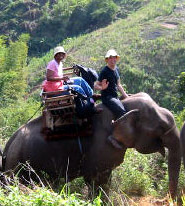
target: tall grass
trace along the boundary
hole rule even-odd
[[[140,154],[132,149],[129,149],[126,154],[124,163],[114,170],[112,174],[112,183],[110,187],[110,193],[107,194],[103,192],[93,200],[89,199],[87,189],[82,178],[79,178],[67,184],[63,183],[60,188],[54,191],[51,187],[39,186],[33,183],[32,182],[32,187],[27,187],[19,183],[18,179],[11,180],[9,184],[3,185],[1,182],[0,195],[0,205],[5,206],[5,205],[12,206],[35,206],[39,205],[48,206],[53,205],[78,206],[76,205],[85,206],[96,206],[105,205],[110,206],[123,205],[127,206],[138,205],[142,205],[142,197],[148,197],[148,201],[156,202],[162,198],[160,206],[164,200],[164,205],[176,206],[176,203],[172,201],[168,195],[168,176],[166,158],[164,158],[158,154],[154,154],[146,155]],[[178,197],[180,197],[184,188],[184,171],[183,168],[179,180],[179,188]],[[182,194],[182,200],[184,206],[185,198]]]
[[[3,206],[55,206],[78,206],[76,205],[85,206],[100,206],[102,202],[100,198],[100,197],[95,198],[92,202],[89,200],[83,200],[80,194],[75,193],[71,194],[66,194],[64,189],[58,194],[51,190],[52,189],[38,187],[32,190],[23,186],[13,185],[12,186],[8,186],[5,190],[1,188],[0,191],[0,205]]]
[[[165,29],[161,32],[161,27],[160,22],[157,17],[164,19],[167,15],[173,14],[173,10],[178,0],[152,0],[145,7],[134,14],[130,15],[127,19],[114,22],[106,28],[100,29],[89,34],[85,34],[77,37],[67,39],[61,43],[68,52],[68,58],[66,59],[65,66],[69,66],[75,63],[83,64],[86,66],[93,67],[98,70],[105,65],[104,56],[107,50],[114,47],[122,57],[119,65],[121,72],[122,83],[126,82],[126,88],[129,93],[133,93],[146,88],[146,84],[141,88],[140,82],[134,81],[136,85],[132,86],[133,82],[132,79],[136,78],[148,83],[151,93],[156,95],[156,100],[164,105],[173,107],[167,103],[171,100],[171,85],[173,88],[173,81],[176,75],[184,69],[185,32],[183,24],[179,26],[177,30],[173,31]],[[128,150],[124,163],[114,170],[111,188],[110,204],[117,205],[123,204],[128,205],[125,200],[133,196],[152,195],[156,197],[163,197],[167,194],[168,188],[167,159],[157,154],[147,155],[142,155],[132,150]],[[82,189],[83,184],[77,180],[71,186],[72,193],[65,193],[64,191],[57,193],[50,189],[37,187],[35,190],[29,190],[29,192],[22,191],[18,185],[9,186],[4,189],[0,188],[0,205],[89,205],[101,205],[101,197],[97,197],[92,203],[89,199],[84,200],[82,196],[75,192],[75,188]],[[21,103],[20,107],[17,105],[12,105],[12,111],[2,110],[0,114],[0,121],[9,121],[6,128],[2,128],[1,137],[6,138],[17,128],[28,119],[38,106],[39,101],[35,96],[39,93],[35,93],[30,98],[28,104]],[[36,85],[40,84],[45,78],[45,69],[47,64],[53,57],[53,49],[41,58],[34,58],[29,61],[29,69],[30,73],[28,79],[30,89]],[[184,172],[182,168],[179,181],[179,194],[184,188]],[[162,36],[150,40],[149,36],[153,31],[160,31]],[[179,129],[184,119],[184,111],[177,118]],[[29,113],[26,113],[24,108],[28,108]],[[182,200],[184,205],[185,199],[183,195]],[[12,115],[18,113],[15,117]]]

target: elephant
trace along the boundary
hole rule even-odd
[[[42,124],[42,116],[32,120],[18,129],[8,141],[4,149],[2,157],[2,171],[9,171],[13,170],[21,163],[29,162],[30,166],[40,175],[42,175],[41,171],[46,172],[53,181],[61,177],[66,177],[68,182],[76,178],[82,176],[87,184],[92,186],[92,183],[95,188],[105,188],[110,181],[111,174],[112,170],[118,166],[123,162],[125,153],[128,148],[134,148],[139,152],[145,154],[159,152],[165,156],[165,146],[168,150],[169,191],[173,199],[176,195],[181,160],[179,131],[176,126],[172,113],[168,110],[159,106],[148,94],[142,92],[131,95],[123,100],[123,104],[128,112],[123,116],[117,120],[113,121],[114,116],[110,110],[102,104],[98,104],[97,107],[103,108],[102,112],[94,115],[92,118],[92,135],[85,137],[79,137],[77,133],[76,138],[62,138],[55,140],[45,140],[43,133],[41,132]]]

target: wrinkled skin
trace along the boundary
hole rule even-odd
[[[168,148],[169,153],[168,158],[169,180],[169,189],[172,197],[175,197],[177,187],[180,164],[180,154],[179,133],[175,125],[173,115],[167,110],[158,106],[146,93],[140,93],[133,95],[124,100],[124,104],[127,110],[138,109],[128,113],[126,116],[113,124],[112,123],[113,115],[105,106],[103,111],[93,117],[93,137],[81,138],[81,142],[82,150],[80,150],[78,139],[62,139],[55,141],[45,141],[41,132],[42,121],[42,117],[33,120],[26,125],[20,128],[9,140],[5,147],[3,155],[3,171],[14,169],[18,164],[19,162],[24,163],[28,161],[33,168],[38,172],[42,170],[48,173],[52,179],[56,179],[60,177],[67,177],[68,182],[69,181],[79,176],[83,176],[88,185],[93,185],[96,187],[100,186],[106,189],[106,185],[109,181],[112,170],[123,162],[125,152],[127,148],[136,148],[136,150],[144,154],[159,152],[164,155],[165,152],[164,147]],[[110,135],[121,145],[121,149],[116,148],[107,140]],[[97,105],[101,107],[103,105]]]

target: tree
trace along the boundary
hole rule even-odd
[[[179,76],[177,78],[176,82],[175,82],[177,90],[180,96],[181,97],[179,97],[182,102],[185,102],[185,72],[181,72]]]
[[[89,18],[91,26],[95,26],[99,28],[107,25],[113,20],[116,13],[118,9],[118,6],[111,0],[106,0],[102,1],[96,0],[92,0],[90,4],[88,4],[87,13],[88,15],[89,13]]]
[[[20,98],[24,96],[26,87],[27,87],[26,79],[27,75],[27,58],[28,48],[27,43],[29,39],[28,35],[24,34],[20,36],[18,40],[14,42],[10,42],[9,46],[6,48],[4,48],[4,53],[1,55],[4,56],[5,65],[1,68],[0,79],[0,90],[1,106],[4,106],[8,104],[16,101]]]

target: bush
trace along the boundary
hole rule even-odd
[[[120,191],[125,193],[128,195],[135,195],[139,196],[148,195],[161,196],[165,195],[168,191],[168,179],[167,166],[166,159],[164,159],[161,155],[155,154],[144,155],[139,153],[132,149],[128,149],[125,158],[125,160],[120,167],[113,171],[113,175],[112,184],[113,190]]]
[[[17,101],[19,102],[15,102],[15,104],[9,104],[7,107],[3,108],[0,109],[0,126],[1,124],[0,130],[1,130],[0,134],[0,138],[4,139],[4,140],[11,136],[12,136],[13,132],[14,132],[22,125],[27,123],[29,119],[35,114],[35,117],[41,112],[41,110],[37,111],[40,107],[40,102],[38,102],[32,99],[30,99],[30,100],[26,102],[23,100]],[[36,114],[35,113],[36,111],[37,113]]]

